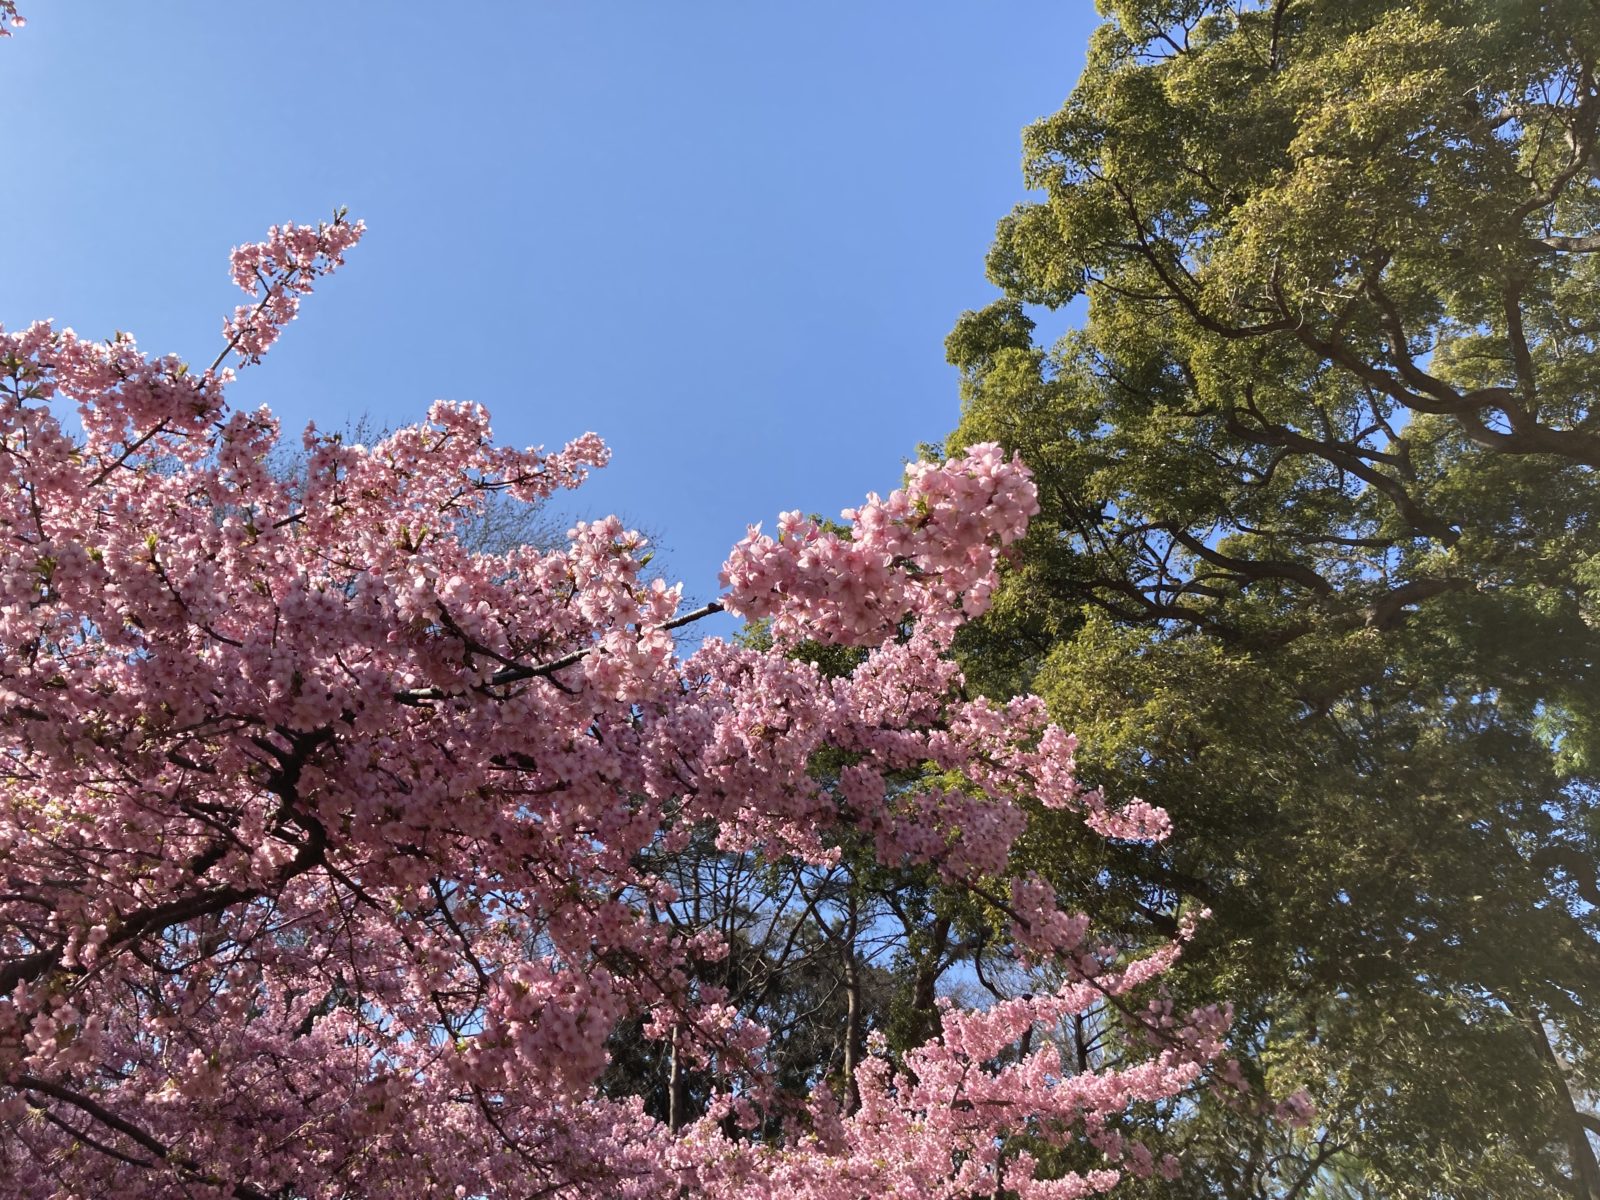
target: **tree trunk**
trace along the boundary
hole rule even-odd
[[[674,1036],[669,1053],[667,1126],[671,1132],[678,1132],[685,1120],[685,1106],[684,1081],[677,1036]]]
[[[853,1113],[859,1106],[859,1092],[855,1076],[864,1042],[862,1030],[863,1014],[860,970],[854,946],[858,935],[858,905],[856,892],[852,884],[848,901],[848,915],[842,940],[844,985],[846,992],[846,1027],[844,1033],[844,1105],[847,1113]]]
[[[940,1014],[937,1004],[936,986],[942,973],[952,921],[948,914],[942,914],[935,921],[928,934],[929,945],[918,966],[913,986],[912,1006],[919,1018],[919,1026],[915,1031],[917,1040],[925,1042],[940,1033]],[[907,928],[908,941],[913,931]]]
[[[1548,1079],[1562,1111],[1565,1139],[1568,1145],[1572,1174],[1571,1186],[1574,1200],[1600,1200],[1600,1169],[1583,1120],[1568,1085],[1565,1071],[1551,1044],[1542,1020],[1535,1009],[1512,1008],[1513,1015],[1519,1018],[1528,1030],[1537,1053],[1546,1066]]]

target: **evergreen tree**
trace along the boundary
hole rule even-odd
[[[963,376],[964,416],[950,446],[1000,439],[1035,468],[1044,508],[988,619],[963,633],[968,678],[996,695],[1035,689],[1083,739],[1085,771],[1170,809],[1178,834],[1161,848],[1091,844],[1059,822],[1038,826],[1029,850],[1063,888],[1101,873],[1136,914],[1129,937],[1160,936],[1176,899],[1195,898],[1216,914],[1181,974],[1191,998],[1233,997],[1255,1073],[1276,1094],[1308,1087],[1318,1115],[1297,1134],[1263,1123],[1251,1105],[1203,1104],[1170,1133],[1201,1172],[1164,1186],[1173,1196],[1600,1197],[1594,1150],[1600,898],[1596,877],[1600,732],[1599,410],[1600,217],[1600,9],[1590,0],[1277,0],[1111,0],[1070,100],[1025,134],[1025,177],[1044,195],[1002,220],[988,267],[1004,298],[960,320],[946,347]],[[1058,307],[1087,294],[1087,323],[1050,348],[1035,336],[1030,306]]]

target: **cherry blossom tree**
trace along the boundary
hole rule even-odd
[[[1125,1173],[1177,1172],[1120,1130],[1124,1113],[1177,1098],[1220,1059],[1226,1012],[1173,1013],[1153,989],[1184,939],[1139,959],[1114,953],[1041,882],[1007,865],[1032,806],[1074,810],[1102,837],[1154,841],[1166,836],[1166,815],[1137,801],[1117,806],[1075,780],[1072,737],[1047,724],[1039,701],[969,702],[947,653],[955,629],[984,610],[999,559],[1038,508],[1028,470],[990,445],[909,470],[903,488],[845,513],[846,535],[789,514],[732,548],[718,603],[680,612],[680,589],[644,577],[645,540],[613,518],[578,524],[563,547],[475,551],[459,535],[495,496],[533,503],[580,483],[608,454],[592,433],[552,452],[497,447],[482,407],[436,402],[423,421],[366,446],[308,429],[293,477],[267,467],[282,434],[270,412],[229,409],[230,367],[259,364],[319,278],[339,266],[364,229],[341,214],[319,227],[284,225],[232,254],[233,277],[250,297],[224,324],[224,350],[206,370],[141,352],[128,334],[96,343],[44,322],[0,338],[0,1197],[709,1197],[1074,1197],[1107,1191]],[[1055,984],[972,1012],[943,1001],[937,1037],[904,1055],[868,1054],[843,1095],[820,1079],[805,1097],[775,1087],[762,1052],[767,1034],[694,970],[728,950],[716,934],[660,920],[675,891],[658,862],[696,837],[773,862],[830,863],[843,830],[867,840],[883,864],[915,865],[982,900],[1018,958]],[[601,1096],[608,1038],[629,1022],[717,1081],[705,1113],[680,1124],[652,1119],[639,1099]],[[1145,1057],[1095,1071],[1064,1060],[1048,1031],[1092,1009],[1119,1014]],[[717,610],[772,622],[770,651],[713,640],[681,656],[673,632]],[[866,648],[859,667],[835,679],[791,652],[801,637]],[[810,769],[823,751],[845,766],[828,775]]]

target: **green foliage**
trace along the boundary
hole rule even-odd
[[[1234,999],[1253,1077],[1278,1095],[1306,1086],[1319,1114],[1303,1132],[1263,1120],[1253,1106],[1203,1103],[1168,1133],[1193,1170],[1160,1194],[1241,1197],[1600,1197],[1592,1146],[1600,976],[1600,511],[1600,354],[1600,94],[1595,81],[1600,13],[1589,0],[1287,0],[1261,5],[1188,0],[1105,0],[1086,70],[1064,108],[1025,133],[1025,173],[1043,197],[1002,220],[988,268],[1004,299],[960,319],[946,346],[963,379],[964,415],[950,448],[992,439],[1020,452],[1037,473],[1043,509],[989,615],[960,643],[972,686],[995,695],[1036,689],[1081,737],[1087,777],[1170,808],[1179,832],[1160,854],[1093,844],[1065,820],[1045,821],[1028,845],[1035,862],[1084,904],[1140,914],[1123,935],[1148,938],[1179,904],[1205,903],[1215,914],[1182,972],[1185,1000]],[[1050,348],[1036,343],[1027,305],[1059,306],[1087,292],[1088,324]]]

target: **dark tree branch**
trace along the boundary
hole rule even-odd
[[[1573,236],[1569,235],[1551,235],[1535,239],[1529,244],[1534,248],[1544,251],[1584,254],[1600,252],[1600,235]]]
[[[1221,553],[1187,531],[1176,527],[1169,527],[1169,531],[1174,538],[1198,557],[1234,575],[1253,581],[1280,579],[1296,583],[1321,595],[1330,595],[1335,591],[1329,582],[1305,565],[1291,561],[1263,559],[1259,560],[1241,559]]]
[[[141,1147],[161,1162],[177,1168],[196,1180],[212,1186],[225,1185],[229,1182],[212,1175],[194,1160],[174,1156],[169,1147],[144,1130],[107,1109],[92,1098],[58,1084],[24,1073],[14,1078],[13,1083],[18,1088],[51,1098],[77,1109],[107,1128],[118,1132]],[[272,1200],[269,1194],[242,1182],[233,1182],[231,1194],[238,1200]],[[115,1154],[124,1161],[133,1161],[125,1156]],[[153,1165],[134,1162],[134,1166]]]
[[[1392,589],[1378,598],[1367,608],[1366,622],[1370,627],[1382,630],[1393,628],[1399,624],[1407,607],[1433,597],[1455,591],[1467,590],[1471,581],[1459,578],[1441,579],[1417,579]]]
[[[1284,447],[1294,452],[1321,458],[1359,478],[1388,498],[1411,528],[1448,546],[1459,540],[1460,533],[1447,522],[1424,510],[1399,480],[1377,469],[1364,460],[1355,449],[1344,443],[1318,441],[1269,420],[1255,408],[1247,387],[1246,402],[1256,423],[1253,427],[1244,423],[1231,405],[1223,409],[1224,423],[1231,434],[1259,445]]]
[[[557,658],[540,664],[507,667],[495,673],[481,687],[496,687],[540,677],[548,678],[558,671],[576,664],[595,651],[596,647],[591,645],[568,653]],[[723,606],[717,602],[713,602],[654,627],[660,630],[671,631],[723,611]],[[398,692],[394,698],[400,703],[415,704],[444,698],[449,694],[435,686]]]

